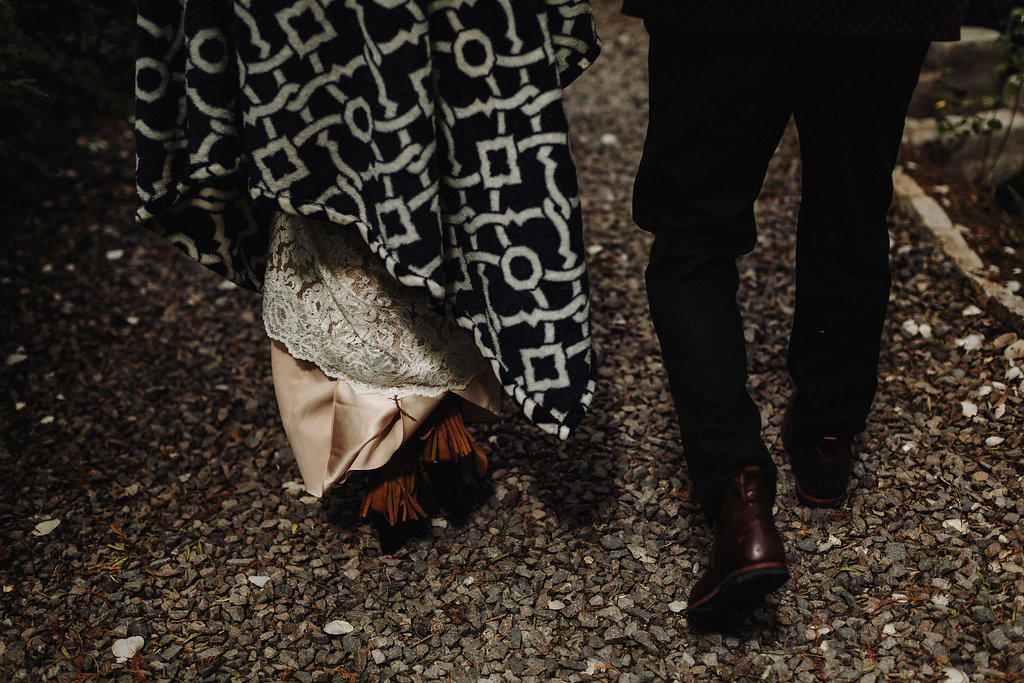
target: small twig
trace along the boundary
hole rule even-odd
[[[657,676],[664,681],[668,681],[669,679],[654,668],[650,663],[645,661],[644,663],[645,667]]]
[[[510,612],[504,614],[492,617],[482,621],[481,624],[483,624],[502,619],[513,614]]]

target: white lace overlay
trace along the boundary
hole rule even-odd
[[[424,291],[410,289],[395,281],[373,255],[356,230],[281,213],[275,216],[263,295],[263,317],[268,336],[284,344],[293,357],[316,364],[327,376],[347,382],[356,393],[403,398],[410,395],[437,396],[447,391],[465,389],[473,378],[489,369],[468,332],[428,306],[429,295]]]

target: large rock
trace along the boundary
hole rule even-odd
[[[970,112],[984,108],[983,101],[984,96],[1000,96],[1004,75],[997,70],[999,66],[1005,59],[1003,48],[998,40],[1000,32],[987,28],[966,26],[961,28],[961,40],[957,42],[936,42],[932,44],[926,57],[921,77],[911,102],[910,116],[925,117],[935,114],[935,101],[950,99],[950,89],[944,86],[943,80],[954,89],[962,91],[968,102],[964,108]]]
[[[981,114],[985,119],[996,118],[1002,123],[1002,129],[988,134],[976,135],[969,138],[953,153],[947,165],[948,170],[967,180],[994,188],[1005,184],[1024,171],[1024,111],[1014,112],[1010,109],[1001,109]]]

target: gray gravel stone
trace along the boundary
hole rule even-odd
[[[972,618],[979,623],[992,623],[996,620],[996,616],[990,608],[983,606],[976,606],[971,609]]]
[[[1009,638],[1002,628],[997,628],[989,632],[986,637],[989,644],[996,650],[1004,650],[1011,642]]]
[[[617,550],[624,549],[626,545],[624,541],[616,536],[606,535],[601,537],[600,542],[601,546],[606,550],[612,551]]]

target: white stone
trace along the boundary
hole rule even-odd
[[[61,524],[61,520],[57,519],[52,519],[40,523],[36,525],[32,533],[35,536],[45,536],[51,533]]]
[[[955,340],[956,346],[960,347],[968,351],[974,351],[979,349],[983,346],[984,338],[979,334],[972,334],[962,338],[958,338]]]
[[[112,646],[112,652],[118,662],[124,662],[132,658],[136,653],[140,651],[145,644],[145,639],[141,636],[132,636],[125,639],[119,639],[114,642]]]
[[[965,533],[969,528],[964,520],[957,518],[952,518],[944,521],[943,523],[943,527],[953,529],[961,533]]]
[[[952,667],[948,667],[942,672],[947,676],[942,683],[968,683],[971,681],[963,671]]]
[[[963,416],[968,417],[975,417],[978,413],[978,407],[973,403],[969,401],[962,401],[961,403]]]
[[[325,625],[324,632],[330,635],[344,635],[352,633],[355,631],[355,627],[349,622],[342,620],[334,620]]]
[[[270,576],[255,575],[253,576],[249,576],[248,580],[255,585],[262,588],[264,586],[270,581]]]

